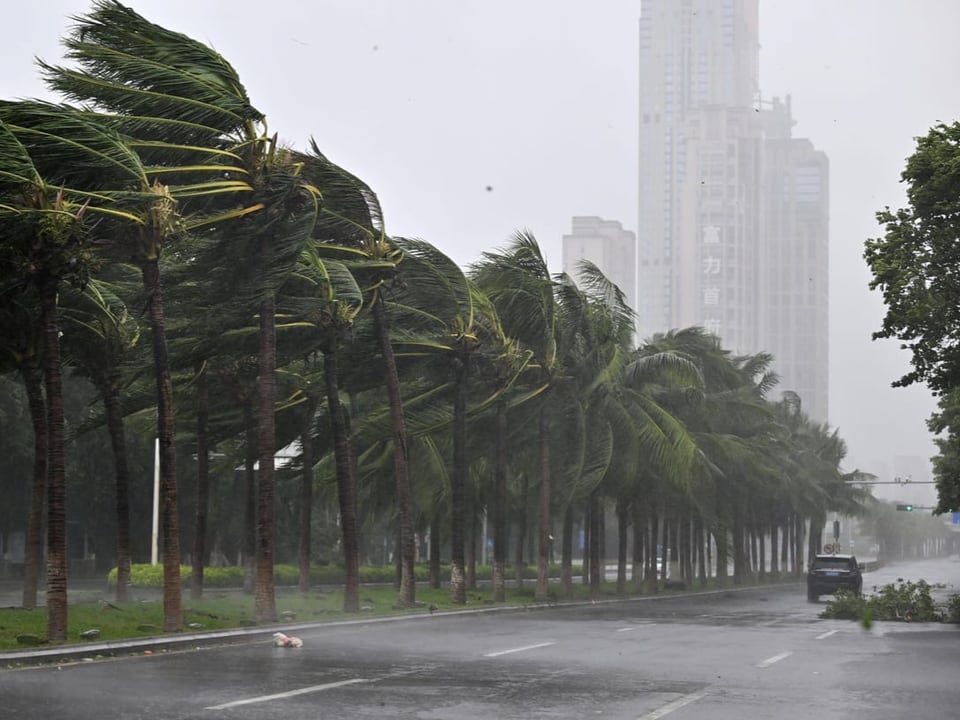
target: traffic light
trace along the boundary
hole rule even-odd
[[[895,508],[899,511],[905,511],[909,512],[913,510],[913,505],[911,504],[898,504]]]

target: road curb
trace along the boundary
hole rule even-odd
[[[565,602],[546,602],[517,605],[503,605],[373,617],[361,617],[349,619],[276,624],[174,635],[152,636],[127,640],[78,644],[0,652],[0,671],[40,665],[55,664],[177,651],[204,646],[212,647],[221,644],[231,644],[272,640],[273,633],[278,631],[291,632],[327,627],[339,627],[405,621],[422,621],[444,617],[509,612],[525,612],[643,602],[652,602],[719,595],[768,589],[786,589],[801,585],[801,581],[770,584],[739,586],[729,588],[592,600]]]

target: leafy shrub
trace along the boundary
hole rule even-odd
[[[860,620],[863,616],[868,602],[864,597],[844,588],[839,588],[834,595],[834,599],[828,602],[826,609],[820,614],[821,618]]]
[[[953,623],[960,623],[960,594],[954,594],[949,597],[946,607],[946,621]]]
[[[243,584],[245,570],[242,566],[204,567],[204,586],[211,588],[241,588]],[[163,588],[163,564],[133,564],[131,568],[131,582],[133,587],[146,588]],[[310,573],[310,581],[313,586],[332,585],[344,585],[345,573],[343,567],[335,565],[312,565]],[[364,566],[359,569],[360,583],[365,584],[393,584],[396,580],[396,568],[393,564],[386,566]],[[274,569],[274,581],[276,586],[296,586],[299,581],[299,566],[278,563]],[[422,582],[429,580],[430,576],[429,564],[419,563],[414,567],[415,579]],[[492,580],[492,565],[478,565],[476,570],[477,580]],[[190,584],[191,567],[183,564],[180,570],[181,584]],[[524,579],[535,579],[537,575],[536,565],[523,567]],[[117,569],[113,567],[107,575],[108,587],[115,588],[117,580]],[[447,581],[450,576],[450,565],[445,563],[440,566],[440,578]],[[554,563],[549,570],[552,577],[559,577],[561,569],[559,565]],[[507,578],[514,577],[514,569],[508,566],[505,570]],[[574,573],[579,572],[579,568],[574,567]]]
[[[870,598],[874,606],[874,618],[878,620],[897,620],[927,622],[932,621],[939,621],[943,619],[942,613],[937,609],[930,592],[930,585],[922,580],[915,583],[900,579],[896,584],[889,584],[882,587],[876,596]]]
[[[819,617],[826,618],[889,620],[927,622],[945,621],[945,613],[938,608],[931,595],[931,586],[922,580],[915,583],[899,579],[896,583],[887,584],[872,595],[861,597],[842,589],[835,593],[834,600],[830,601]],[[960,600],[956,608],[960,613]]]

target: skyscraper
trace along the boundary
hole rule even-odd
[[[816,150],[810,140],[791,137],[792,117],[789,96],[784,103],[775,99],[760,112],[764,123],[762,215],[762,231],[759,253],[760,348],[771,353],[775,360],[774,368],[781,376],[780,388],[793,390],[800,395],[805,412],[819,420],[827,420],[828,399],[829,219],[829,162],[824,152]]]
[[[622,291],[628,304],[632,309],[636,307],[635,289],[636,285],[636,237],[634,233],[623,229],[620,222],[602,219],[595,216],[577,216],[572,219],[572,233],[563,235],[562,242],[563,271],[577,280],[577,262],[582,259],[587,259],[599,268],[602,273]]]
[[[720,336],[725,347],[737,353],[772,352],[782,389],[799,393],[805,412],[826,420],[827,368],[826,302],[827,159],[807,141],[792,138],[789,104],[763,102],[759,86],[758,0],[642,0],[639,33],[639,125],[638,310],[640,338],[669,329],[698,325]]]

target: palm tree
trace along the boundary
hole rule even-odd
[[[688,483],[697,483],[697,508],[709,517],[717,547],[717,573],[722,583],[726,575],[728,540],[732,528],[734,557],[738,581],[744,571],[743,540],[743,482],[748,476],[759,484],[774,471],[768,456],[768,436],[772,417],[763,396],[776,379],[766,371],[771,358],[762,354],[752,358],[735,358],[722,347],[718,338],[695,327],[655,335],[642,346],[641,354],[658,362],[670,356],[682,358],[695,367],[700,380],[693,386],[661,384],[656,392],[663,407],[680,421],[695,440],[699,459],[687,478]],[[681,511],[682,500],[673,498],[676,513]]]
[[[345,573],[344,612],[358,612],[360,607],[359,588],[359,531],[356,494],[356,478],[353,470],[351,441],[344,405],[340,397],[339,372],[340,346],[363,306],[363,294],[355,279],[342,262],[323,258],[323,244],[314,244],[304,251],[299,270],[283,289],[279,299],[283,311],[291,316],[292,324],[309,328],[308,336],[296,335],[305,342],[300,346],[309,351],[315,348],[323,355],[323,380],[332,437]],[[308,427],[304,427],[304,452],[305,474],[308,466],[311,478],[313,473],[312,452],[308,453]],[[310,500],[304,486],[301,502],[305,506]],[[316,401],[308,396],[307,405],[314,406]],[[308,556],[306,548],[301,548],[301,557]],[[304,529],[309,528],[305,516]],[[312,413],[307,411],[308,424]]]
[[[558,304],[555,284],[535,237],[528,231],[514,233],[511,244],[504,251],[484,253],[481,260],[474,268],[473,273],[478,286],[487,294],[497,311],[506,334],[531,351],[537,368],[536,392],[539,396],[537,423],[540,494],[538,508],[539,522],[538,571],[535,597],[539,600],[547,599],[549,562],[552,531],[551,498],[551,445],[552,415],[556,405],[552,401],[561,369],[557,352],[558,332]]]
[[[432,245],[420,240],[397,238],[394,242],[408,255],[400,271],[407,290],[390,303],[405,331],[396,341],[399,355],[406,359],[416,359],[421,363],[420,372],[431,378],[449,378],[435,389],[450,399],[451,413],[440,421],[445,430],[449,427],[452,452],[450,468],[451,544],[451,594],[454,604],[466,603],[466,490],[469,466],[467,452],[468,396],[474,375],[509,350],[493,306],[452,260]],[[495,387],[477,401],[474,414],[493,405],[512,379],[501,388]],[[437,404],[430,402],[427,409],[435,409]]]
[[[123,363],[130,360],[140,335],[140,327],[116,292],[117,288],[102,281],[94,281],[81,290],[76,290],[62,295],[63,315],[66,326],[64,341],[67,353],[78,373],[90,379],[101,398],[113,452],[115,480],[115,506],[117,529],[117,568],[116,601],[128,601],[131,582],[129,473],[122,394],[125,382]]]
[[[627,527],[630,517],[630,504],[642,502],[640,479],[655,474],[681,490],[687,488],[699,457],[694,441],[681,423],[659,404],[655,387],[658,382],[671,386],[677,392],[700,388],[702,382],[698,370],[687,360],[668,352],[654,356],[631,353],[634,316],[623,295],[591,262],[583,261],[577,269],[582,289],[569,282],[563,283],[562,327],[574,329],[576,338],[561,345],[567,348],[564,363],[575,379],[585,418],[585,452],[578,478],[571,488],[571,499],[587,499],[591,520],[600,520],[603,496],[615,498],[618,523],[618,593],[626,590]],[[589,535],[591,591],[598,594],[601,580],[600,539],[593,528]],[[565,550],[564,567],[571,562]],[[564,548],[573,545],[565,536]],[[572,529],[565,523],[565,534]]]
[[[23,287],[7,288],[0,296],[0,336],[3,348],[4,370],[15,370],[19,373],[26,393],[33,434],[33,464],[31,497],[25,544],[24,582],[22,596],[22,606],[26,609],[36,608],[39,577],[43,552],[42,536],[44,503],[46,494],[47,438],[46,404],[43,391],[42,340],[35,322],[37,314],[35,292],[25,292]],[[0,276],[11,279],[15,274],[15,266],[5,266],[0,269]]]
[[[201,43],[150,22],[114,0],[96,0],[93,11],[80,19],[66,40],[67,57],[79,65],[78,71],[43,64],[50,86],[71,99],[93,105],[104,120],[122,132],[154,174],[178,182],[171,191],[156,181],[157,204],[140,242],[157,371],[164,519],[165,606],[171,610],[164,626],[169,629],[180,622],[179,599],[173,597],[179,558],[176,530],[172,389],[170,382],[158,264],[164,242],[171,236],[176,218],[174,198],[180,201],[180,213],[195,219],[185,227],[215,227],[224,233],[224,244],[235,241],[256,253],[255,273],[243,299],[256,305],[259,325],[258,434],[259,456],[257,546],[256,620],[267,623],[276,617],[273,583],[273,471],[275,448],[275,300],[277,288],[292,270],[317,218],[319,192],[299,178],[300,165],[266,131],[263,114],[252,106],[236,71],[217,53]],[[246,202],[236,195],[250,192]]]
[[[138,221],[137,215],[112,207],[111,197],[91,189],[114,183],[113,188],[143,176],[138,160],[113,133],[70,109],[37,102],[4,103],[0,103],[0,212],[5,218],[10,253],[17,271],[5,279],[8,288],[34,288],[40,300],[40,320],[43,331],[43,369],[47,404],[48,494],[47,631],[49,640],[65,640],[67,629],[67,607],[64,430],[60,335],[56,298],[62,281],[82,285],[88,281],[91,256],[89,248],[90,230],[85,217],[115,218],[127,223]]]
[[[312,158],[304,160],[305,174],[316,185],[324,189],[324,206],[317,231],[325,256],[341,260],[363,290],[372,319],[374,339],[383,363],[382,379],[386,386],[390,421],[390,445],[396,496],[396,507],[399,541],[400,583],[398,607],[412,607],[415,601],[415,541],[409,472],[408,441],[399,373],[392,343],[390,318],[387,309],[387,301],[404,255],[384,230],[379,200],[366,183],[330,162],[312,142]]]

